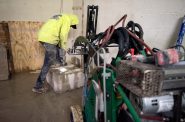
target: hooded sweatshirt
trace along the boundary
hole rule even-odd
[[[50,44],[59,45],[59,47],[65,49],[66,51],[67,47],[67,42],[68,34],[70,30],[70,26],[73,25],[78,25],[79,21],[76,15],[70,14],[61,14],[63,15],[55,16],[47,21],[41,28],[38,34],[38,41],[43,42],[49,43]]]

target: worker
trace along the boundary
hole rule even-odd
[[[76,15],[72,14],[63,14],[59,15],[56,15],[49,19],[41,28],[38,34],[38,41],[42,44],[45,49],[45,56],[43,65],[40,73],[38,77],[35,85],[32,90],[34,92],[39,93],[43,93],[47,90],[44,87],[44,82],[46,78],[46,76],[51,66],[51,65],[60,63],[62,65],[66,65],[65,57],[65,53],[67,48],[67,42],[68,34],[70,30],[71,26],[74,29],[76,29],[79,22],[78,18]]]

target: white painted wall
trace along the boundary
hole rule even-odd
[[[76,36],[78,35],[82,35],[82,5],[82,0],[74,0],[76,1],[70,0],[0,0],[0,21],[41,21],[43,22],[54,15],[62,13],[73,13],[77,14],[80,20],[80,23],[78,27],[78,30],[74,30],[72,28],[69,34],[68,45],[70,48],[73,43],[74,42],[74,38],[78,37]],[[67,60],[70,60],[70,56],[67,56]],[[79,5],[81,8],[81,9],[77,9]]]
[[[0,0],[0,21],[44,21],[48,19],[50,17],[56,14],[60,13],[62,2],[61,4],[61,0]]]
[[[113,24],[126,13],[128,16],[127,21],[132,20],[142,25],[144,32],[144,39],[150,46],[155,47],[162,48],[162,49],[172,45],[176,41],[178,32],[180,27],[181,19],[185,14],[185,0],[0,0],[0,21],[45,21],[53,15],[63,12],[71,13],[84,14],[83,27],[84,28],[83,32],[85,32],[86,20],[86,11],[87,5],[91,5],[93,4],[99,6],[98,27],[98,33],[104,31],[109,25]],[[84,1],[84,11],[82,7],[81,12],[80,13],[80,9],[71,9],[75,6],[82,6],[82,1]],[[70,33],[70,38],[72,34],[73,35],[77,35],[82,33],[82,29],[79,31],[74,31]],[[80,29],[82,26],[80,24]],[[185,46],[185,40],[184,43]]]

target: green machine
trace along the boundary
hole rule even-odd
[[[116,75],[115,71],[111,68],[105,68],[107,69],[100,68],[100,69],[96,71],[93,75],[91,80],[91,84],[88,87],[88,92],[87,97],[85,101],[84,112],[84,117],[85,121],[90,122],[102,122],[106,121],[115,122],[123,120],[127,121],[131,121],[140,122],[140,120],[137,114],[129,101],[120,84],[116,82]],[[132,116],[131,118],[128,112],[124,109],[124,104],[126,104]],[[106,93],[106,95],[103,94]]]
[[[109,27],[103,32],[96,34],[98,11],[98,6],[88,6],[87,17],[86,37],[80,36],[76,39],[73,48],[68,50],[68,53],[72,55],[82,55],[83,57],[85,82],[83,88],[82,105],[81,107],[77,105],[71,106],[71,122],[142,122],[176,122],[185,121],[185,94],[183,93],[185,88],[184,80],[185,76],[185,61],[166,67],[158,67],[155,63],[156,50],[150,48],[143,40],[143,31],[141,26],[137,23],[129,21],[125,27],[125,22],[127,15],[125,15],[113,25]],[[112,59],[110,63],[107,63],[106,59],[106,55],[109,51],[110,48],[118,48],[117,54]],[[121,22],[122,22],[122,27],[115,27]]]
[[[71,106],[71,122],[124,122],[139,122],[141,121],[137,113],[129,100],[127,96],[127,92],[119,82],[119,79],[117,79],[117,66],[121,60],[125,59],[126,56],[131,48],[136,50],[136,52],[144,54],[143,47],[137,42],[142,42],[143,43],[141,39],[143,35],[142,27],[136,25],[139,31],[135,32],[128,31],[124,26],[124,23],[127,16],[125,15],[115,24],[111,26],[104,32],[97,34],[96,33],[97,19],[98,13],[98,6],[88,6],[87,18],[87,26],[86,37],[81,36],[76,39],[73,48],[68,50],[68,53],[72,55],[83,55],[84,61],[84,68],[85,82],[83,90],[83,97],[82,112],[79,106]],[[108,51],[108,47],[118,47],[118,52],[116,57],[112,59],[111,63],[109,64],[106,63],[105,55]],[[92,63],[96,66],[90,74],[90,67]],[[122,23],[122,27],[115,28],[121,21]],[[129,39],[130,35],[132,39],[132,45]],[[128,24],[127,28],[133,27]],[[135,41],[136,38],[139,41]]]

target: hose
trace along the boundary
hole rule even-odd
[[[126,95],[123,91],[121,86],[119,84],[117,88],[117,89],[123,99],[129,110],[129,111],[131,114],[135,122],[141,122],[141,121],[137,113],[132,105]]]
[[[129,34],[130,35],[140,43],[146,47],[150,52],[154,57],[154,53],[150,47],[141,39],[140,39],[133,34],[133,33],[128,30],[127,31]]]
[[[125,14],[122,18],[115,23],[114,26],[117,26],[122,20],[122,27],[124,27],[124,25],[127,15]]]
[[[105,32],[105,34],[106,34],[102,40],[101,47],[105,45],[108,41],[112,35],[115,29],[115,25],[116,26],[122,21],[124,21],[122,23],[122,27],[124,27],[124,25],[127,15],[124,15],[121,19],[116,22],[116,24],[114,24],[114,25],[109,27]],[[128,30],[127,31],[129,34],[130,35],[141,44],[147,48],[153,56],[154,54],[154,53],[150,47],[141,39],[140,39],[136,36],[134,35],[136,34],[134,34]]]
[[[102,41],[101,45],[100,43],[98,44],[102,46],[100,47],[103,47],[109,40],[113,33],[115,29],[115,25],[116,27],[122,20],[122,27],[124,27],[124,25],[127,15],[125,15],[113,25],[108,28],[104,33],[106,34],[102,40]]]

